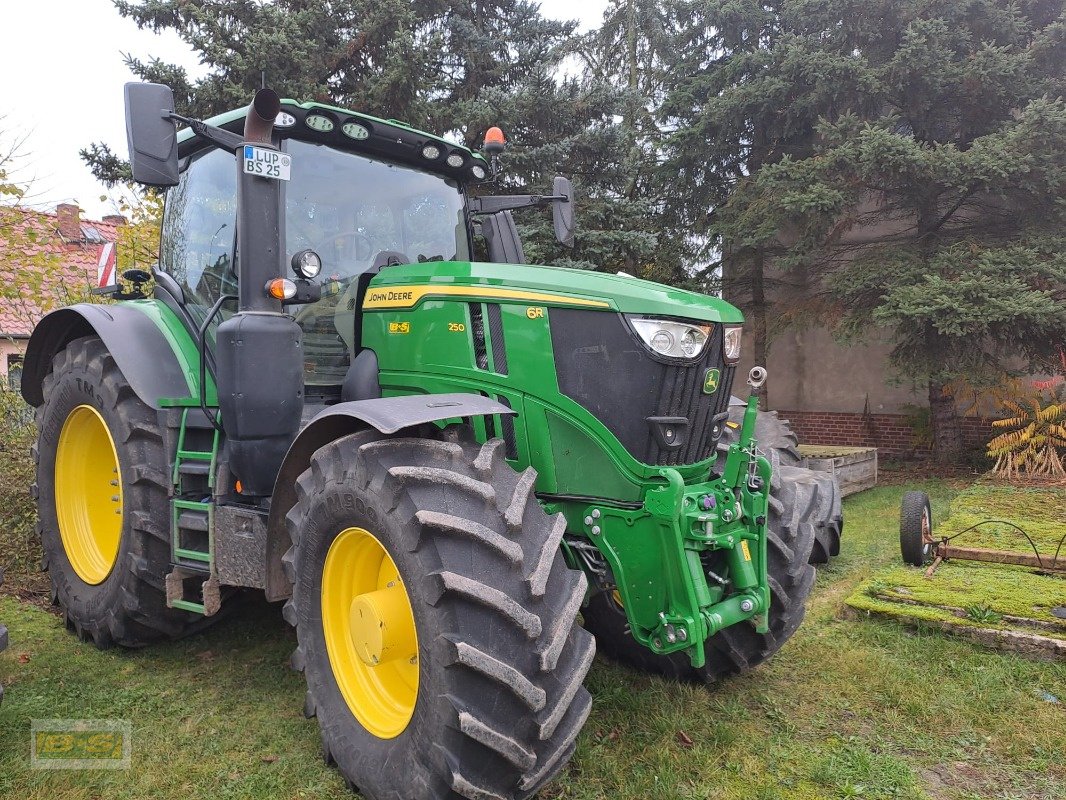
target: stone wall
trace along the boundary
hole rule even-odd
[[[915,430],[908,424],[908,417],[900,414],[870,414],[780,409],[778,413],[782,418],[790,421],[802,444],[810,444],[877,447],[881,455],[902,456],[921,456],[929,454],[929,447],[916,444]],[[976,448],[983,447],[994,435],[990,420],[973,417],[964,417],[960,419],[965,446]]]

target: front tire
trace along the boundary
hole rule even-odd
[[[582,683],[594,656],[594,639],[575,623],[586,588],[585,574],[568,569],[558,549],[566,521],[546,515],[532,494],[535,472],[515,473],[504,460],[500,439],[480,446],[469,440],[387,439],[369,430],[346,437],[319,449],[297,484],[298,501],[286,518],[292,546],[283,560],[293,585],[293,598],[285,605],[285,618],[296,626],[299,645],[292,662],[305,672],[308,688],[305,712],[318,717],[325,755],[362,794],[372,800],[411,798],[526,798],[535,792],[567,764],[592,703]],[[396,691],[367,689],[384,668],[397,678],[380,679]],[[335,560],[347,536],[362,544],[348,548],[347,559]],[[337,622],[345,606],[352,610],[350,631]],[[335,574],[367,575],[367,580],[334,581]],[[394,714],[381,713],[391,703]]]
[[[86,337],[73,341],[56,355],[43,385],[44,402],[36,411],[38,436],[34,451],[37,470],[33,493],[37,497],[39,529],[54,602],[62,608],[68,629],[102,649],[113,644],[138,648],[158,639],[177,638],[209,625],[211,620],[166,606],[164,579],[170,567],[168,475],[169,460],[165,450],[164,435],[155,412],[138,398],[99,337]]]
[[[822,471],[806,470],[822,485],[818,494],[819,505],[812,518],[815,524],[815,541],[811,552],[810,563],[818,565],[827,563],[840,552],[840,544],[844,525],[839,484],[834,475]],[[774,470],[782,466],[801,469],[803,458],[798,449],[798,439],[788,420],[781,419],[776,411],[758,411],[756,417],[755,438],[759,448],[766,453]],[[720,453],[739,439],[739,430],[747,407],[739,398],[732,397],[728,411],[729,415],[719,446]]]

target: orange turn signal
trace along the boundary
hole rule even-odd
[[[275,299],[282,300],[290,299],[296,295],[297,288],[294,282],[288,279],[282,278],[277,278],[269,281],[266,285],[266,293]]]

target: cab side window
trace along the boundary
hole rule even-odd
[[[160,255],[160,268],[170,274],[181,286],[185,293],[190,311],[202,318],[220,295],[235,292],[236,282],[233,247],[236,218],[236,171],[233,154],[224,151],[212,149],[194,157],[192,163],[183,173],[177,185],[169,190],[166,197]]]

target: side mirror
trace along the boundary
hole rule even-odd
[[[169,117],[174,110],[174,96],[171,87],[160,84],[132,82],[125,84],[124,91],[127,138],[133,178],[136,182],[150,186],[167,187],[177,185],[179,177],[176,123]]]
[[[554,200],[553,205],[553,221],[555,234],[558,241],[566,247],[573,247],[574,243],[575,220],[574,193],[572,182],[567,178],[559,176],[554,178],[553,195],[558,196],[564,196],[566,200]]]

